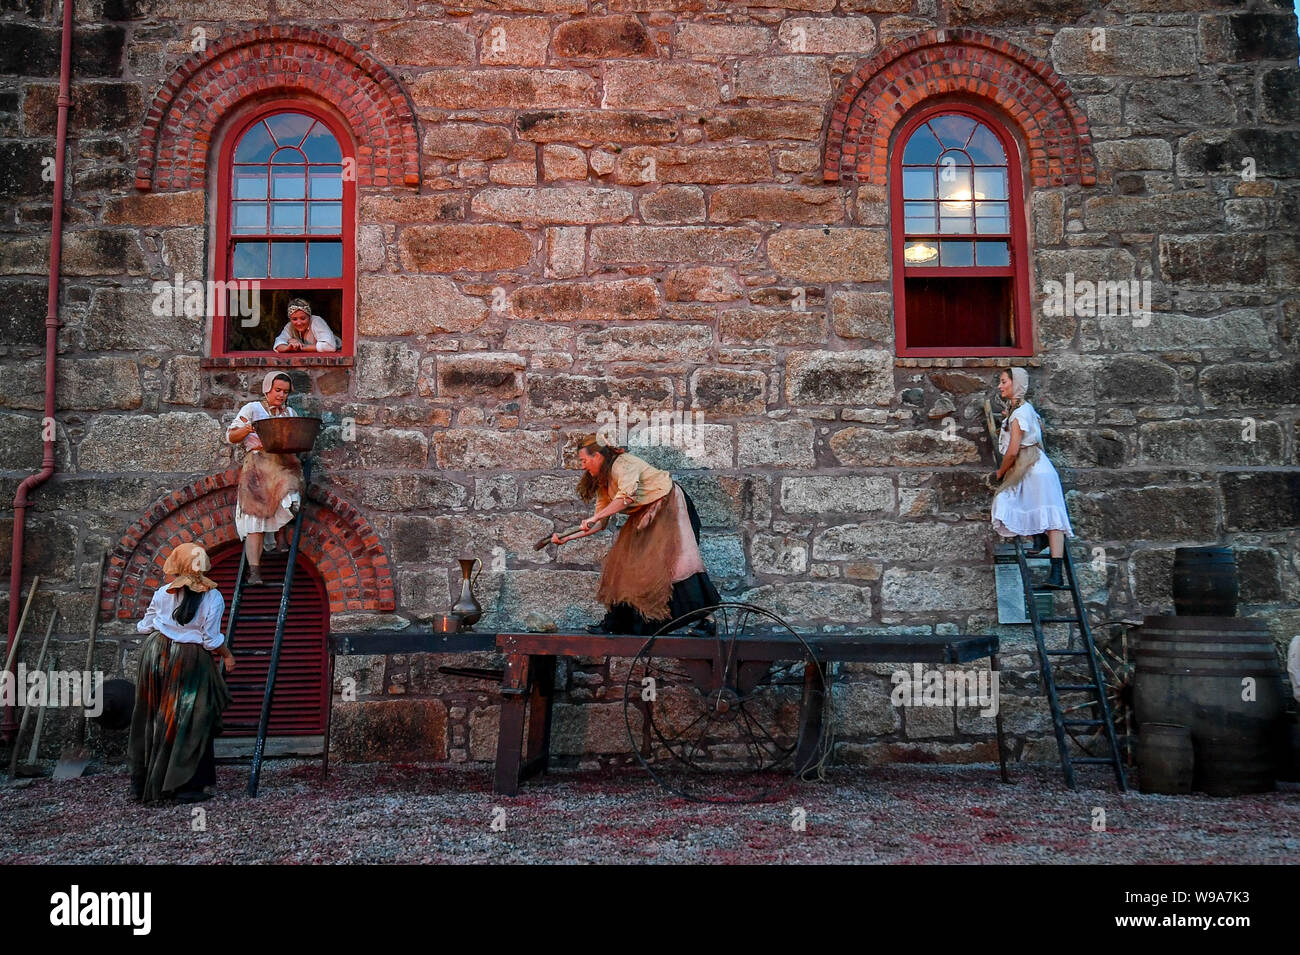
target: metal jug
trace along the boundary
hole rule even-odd
[[[473,583],[481,573],[482,563],[478,558],[458,559],[462,574],[462,584],[460,598],[451,608],[451,612],[460,618],[465,629],[469,628],[482,617],[482,609],[473,592]],[[477,573],[471,578],[475,562],[479,565]]]

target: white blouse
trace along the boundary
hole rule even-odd
[[[319,352],[330,352],[337,351],[339,347],[339,341],[326,321],[320,316],[312,315],[309,325],[308,337],[311,341],[300,338],[299,340],[310,346],[310,350],[315,350]],[[294,336],[294,329],[291,321],[286,323],[275,340],[273,348],[288,344]]]
[[[254,422],[278,416],[270,414],[260,401],[253,401],[242,406],[231,425],[227,428],[227,440],[230,441],[229,432],[234,429],[252,426]],[[295,411],[286,403],[282,408],[282,412],[278,417],[290,417],[297,416]],[[249,440],[257,433],[253,430],[239,443],[247,448]]]
[[[1009,415],[1003,423],[999,436],[999,453],[1005,454],[1010,443],[1011,421],[1019,423],[1022,433],[1021,446],[1041,445],[1041,419],[1031,404],[1025,402]]]
[[[220,625],[226,603],[220,592],[215,588],[206,592],[192,620],[183,626],[174,619],[173,614],[181,599],[181,591],[169,591],[164,587],[159,587],[154,593],[145,615],[137,625],[138,632],[147,633],[158,630],[175,643],[198,643],[210,650],[220,647],[225,641]]]

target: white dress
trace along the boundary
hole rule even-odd
[[[1028,536],[1053,530],[1061,530],[1069,537],[1073,537],[1059,476],[1046,454],[1041,451],[1042,434],[1040,417],[1030,403],[1024,402],[1009,416],[999,435],[999,454],[1005,454],[1010,442],[1010,424],[1013,420],[1019,423],[1022,432],[1021,447],[1038,446],[1040,450],[1039,458],[1018,485],[995,496],[992,511],[992,522],[996,532],[1005,537]]]
[[[273,533],[293,519],[293,514],[289,507],[296,502],[300,502],[300,496],[297,491],[293,491],[283,497],[275,515],[270,519],[265,519],[244,513],[236,500],[235,523],[240,539],[246,538],[249,533]],[[259,400],[245,404],[227,430],[249,426],[254,422],[272,417]],[[249,442],[256,432],[250,432],[241,443],[245,448],[245,454],[263,453],[249,448]],[[287,416],[291,417],[296,416],[296,412],[286,404],[284,408]],[[267,540],[264,545],[272,542]]]

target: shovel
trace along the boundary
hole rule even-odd
[[[81,777],[90,760],[90,754],[85,745],[86,714],[83,706],[77,725],[73,743],[64,747],[53,773],[53,780],[67,780]],[[106,551],[101,557],[98,570],[95,600],[92,609],[92,616],[85,667],[83,676],[91,671],[99,618],[102,589],[107,553]],[[40,717],[37,732],[39,738]]]
[[[9,766],[9,779],[12,783],[19,776],[34,775],[29,771],[34,768],[28,764],[36,762],[34,755],[29,759],[29,763],[18,767],[18,757],[21,741],[30,721],[33,706],[29,703],[24,709],[17,736],[15,740]],[[58,615],[57,609],[52,614],[37,660],[36,668],[38,672],[42,670],[52,631]],[[38,730],[34,737],[34,747],[40,735]],[[38,726],[44,714],[43,707],[38,720]]]

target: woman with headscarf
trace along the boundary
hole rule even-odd
[[[1037,553],[1045,546],[1050,546],[1050,574],[1045,586],[1057,588],[1064,587],[1062,572],[1065,536],[1073,536],[1060,479],[1053,465],[1042,450],[1042,419],[1027,400],[1028,374],[1023,367],[1015,367],[1000,374],[998,392],[1007,404],[997,447],[1003,457],[994,479],[999,482],[992,509],[992,524],[1003,537],[1028,536],[1036,538],[1030,552]]]
[[[331,352],[337,351],[340,346],[337,337],[323,318],[312,313],[310,303],[304,298],[295,298],[289,302],[287,309],[288,321],[275,340],[273,347],[276,352],[298,352],[302,351]]]
[[[260,566],[265,534],[273,534],[270,543],[274,546],[274,535],[292,520],[300,507],[302,480],[301,464],[295,455],[265,452],[253,426],[254,422],[269,418],[297,415],[287,402],[293,383],[286,373],[273,371],[267,373],[262,382],[263,400],[246,403],[239,411],[227,432],[227,440],[234,444],[242,444],[246,452],[241,468],[235,514],[235,524],[240,537],[245,541],[245,552],[248,565],[247,584],[262,585]]]
[[[596,598],[608,608],[602,623],[587,628],[590,632],[652,634],[671,621],[690,612],[719,603],[720,598],[705,569],[698,545],[701,523],[691,500],[669,474],[622,449],[602,444],[592,435],[579,447],[578,458],[584,473],[577,490],[583,501],[596,501],[596,512],[582,522],[581,538],[601,531],[615,513],[626,512],[627,518],[604,562]],[[711,620],[696,621],[694,628],[705,633],[712,631]],[[552,536],[553,543],[563,543],[557,534]]]
[[[172,798],[182,802],[196,802],[210,797],[204,789],[216,783],[213,739],[221,732],[221,714],[231,700],[218,661],[230,672],[236,667],[220,627],[225,603],[215,583],[204,574],[211,568],[207,552],[197,544],[183,542],[171,552],[163,568],[170,581],[156,590],[137,631],[149,634],[142,645],[138,664],[136,694],[129,740],[129,757],[133,795],[138,801],[151,802]]]

